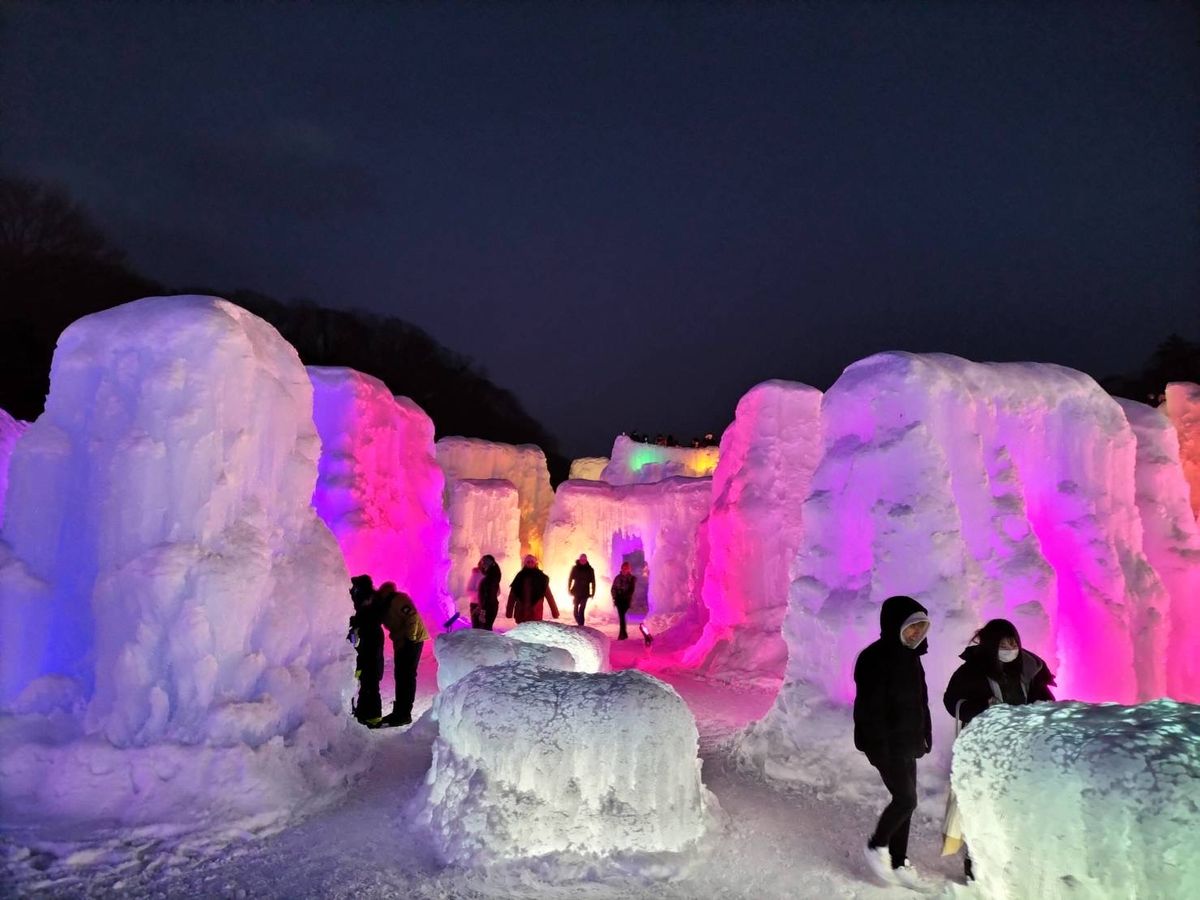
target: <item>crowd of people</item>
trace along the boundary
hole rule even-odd
[[[719,446],[719,439],[714,432],[707,432],[701,437],[695,437],[691,439],[690,444],[681,445],[674,435],[659,433],[652,438],[647,434],[635,430],[622,433],[633,442],[652,444],[667,447],[689,446],[694,449]]]

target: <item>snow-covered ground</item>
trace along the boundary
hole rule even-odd
[[[718,829],[669,876],[669,867],[570,863],[548,859],[471,871],[440,867],[427,840],[415,827],[412,806],[430,763],[434,727],[425,716],[410,729],[370,732],[372,764],[343,802],[264,833],[233,832],[184,837],[150,829],[50,842],[30,830],[3,834],[1,896],[122,896],[408,898],[639,898],[757,898],[912,897],[908,890],[874,886],[864,870],[860,849],[887,797],[874,774],[853,750],[847,732],[844,781],[834,792],[806,786],[781,788],[736,767],[728,740],[747,723],[764,715],[774,698],[770,690],[741,688],[679,675],[665,677],[687,701],[699,725],[703,781],[719,802]],[[940,893],[962,878],[959,858],[939,858],[942,797],[923,796],[914,824],[910,855]],[[436,687],[436,666],[429,646],[423,657],[416,715],[428,712]],[[639,641],[613,643],[613,669],[627,668],[647,652]]]

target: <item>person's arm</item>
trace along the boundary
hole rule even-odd
[[[964,726],[972,719],[987,709],[989,697],[973,696],[970,688],[971,678],[966,665],[962,665],[952,675],[943,697],[943,704],[949,714],[958,718]]]
[[[511,585],[507,600],[505,616],[510,619],[513,618],[515,599],[516,599],[515,590]]]
[[[568,581],[568,592],[573,595],[575,591],[575,586],[577,578],[576,573],[576,568],[573,567],[570,573]]]
[[[548,582],[547,581],[545,593],[546,599],[548,601],[553,618],[558,619],[559,617],[559,611],[554,598],[552,591]]]
[[[594,570],[589,570],[588,577],[588,589],[589,587],[588,595],[589,599],[594,598],[596,584],[595,579]]]
[[[862,652],[856,661],[854,672],[856,691],[853,708],[856,745],[873,763],[888,757],[886,686],[871,658]]]

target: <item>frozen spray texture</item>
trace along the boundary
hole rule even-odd
[[[518,625],[506,632],[506,636],[517,641],[566,649],[574,660],[574,671],[592,673],[610,671],[610,650],[611,642],[608,636],[596,629],[545,621],[530,621]]]
[[[0,528],[3,528],[4,518],[5,498],[7,493],[9,465],[17,440],[27,427],[27,423],[15,419],[4,410],[0,409]]]
[[[1195,518],[1200,519],[1200,385],[1184,382],[1169,383],[1166,388],[1165,411],[1176,430],[1180,457],[1185,479],[1190,489],[1191,509]]]
[[[435,641],[435,653],[438,665],[437,673],[439,690],[444,690],[477,668],[498,666],[505,663],[518,662],[571,672],[575,667],[575,661],[570,651],[560,646],[512,639],[505,633],[471,628],[456,630],[439,635]]]
[[[716,447],[693,448],[689,447],[672,447],[633,441],[624,434],[616,438],[610,458],[600,473],[600,479],[608,483],[617,485],[653,483],[674,477],[702,477],[711,476],[717,465],[720,450]]]
[[[485,555],[492,555],[501,571],[503,585],[510,581],[521,565],[520,546],[520,508],[518,491],[510,481],[499,479],[457,479],[450,482],[447,509],[450,526],[450,590],[458,609],[465,614],[471,602],[475,602],[481,574],[477,569],[480,558]]]
[[[609,461],[609,457],[583,457],[572,460],[569,471],[569,480],[602,480],[602,474]]]

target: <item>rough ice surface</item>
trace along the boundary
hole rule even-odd
[[[651,484],[613,485],[603,482],[567,481],[557,491],[545,535],[545,559],[542,568],[549,574],[556,597],[565,596],[570,570],[580,554],[585,552],[596,573],[596,594],[587,607],[588,621],[608,621],[616,618],[610,592],[611,584],[623,561],[628,561],[640,581],[631,609],[635,615],[647,614],[656,634],[688,614],[696,614],[703,561],[697,539],[699,525],[707,513],[711,494],[711,478],[674,478]]]
[[[520,504],[520,553],[542,557],[542,537],[554,495],[543,450],[533,445],[511,445],[460,437],[444,437],[436,443],[437,458],[447,478],[447,489],[451,490],[454,481],[465,479],[502,479],[511,482],[517,488]]]
[[[1157,651],[1166,661],[1165,686],[1167,695],[1180,701],[1200,702],[1200,530],[1189,508],[1189,489],[1180,465],[1177,432],[1161,411],[1131,400],[1119,400],[1137,440],[1136,476],[1136,498],[1143,526],[1143,545],[1146,557],[1162,582],[1169,596],[1166,627],[1157,631],[1161,641]]]
[[[1195,518],[1200,519],[1200,385],[1185,382],[1169,383],[1166,388],[1165,411],[1175,428],[1178,437],[1179,455],[1185,478],[1190,488],[1191,508]]]
[[[702,477],[711,476],[717,465],[719,451],[717,447],[694,448],[686,447],[670,447],[633,441],[623,434],[616,438],[610,458],[601,473],[601,480],[616,485],[653,483],[674,477]]]
[[[505,633],[469,628],[456,630],[438,635],[435,641],[435,653],[438,665],[437,678],[439,690],[444,690],[477,668],[492,667],[511,662],[517,662],[572,672],[576,666],[572,652],[560,646],[512,639]]]
[[[506,632],[506,637],[523,642],[567,649],[574,661],[574,671],[592,673],[610,671],[610,637],[596,629],[547,621],[530,621],[518,625]]]
[[[955,743],[951,779],[962,813],[964,834],[973,859],[978,893],[990,900],[1033,898],[1186,898],[1200,896],[1200,858],[1195,845],[1200,822],[1200,708],[1165,700],[1134,706],[1069,703],[998,706],[972,721]]]
[[[569,471],[569,480],[602,480],[602,472],[609,462],[609,457],[585,457],[572,460]]]
[[[477,867],[493,862],[548,855],[638,855],[686,850],[702,837],[707,824],[710,796],[701,783],[697,726],[690,710],[673,688],[643,673],[593,674],[554,671],[518,664],[476,670],[437,695],[433,713],[439,725],[420,815],[441,857],[452,865]]]
[[[989,618],[1004,617],[1016,622],[1026,646],[1043,656],[1057,675],[1060,697],[1125,702],[1160,696],[1166,683],[1162,648],[1168,594],[1143,551],[1143,529],[1135,494],[1136,439],[1120,406],[1083,373],[1048,364],[978,364],[947,355],[885,353],[851,365],[823,400],[824,453],[803,508],[804,537],[796,562],[784,632],[790,651],[785,683],[774,709],[749,735],[756,746],[786,755],[803,732],[809,687],[840,705],[853,699],[852,667],[858,651],[879,636],[878,607],[890,594],[910,594],[929,609],[934,625],[925,662],[929,685],[944,685],[974,630]],[[949,752],[949,717],[935,717],[935,753]]]
[[[4,518],[5,499],[7,491],[9,463],[17,440],[27,427],[27,423],[13,418],[4,410],[0,408],[0,528],[3,528]]]
[[[443,506],[444,477],[434,455],[434,422],[410,399],[394,396],[380,380],[348,368],[311,367],[307,370],[314,388],[314,418],[321,441],[321,455],[313,505],[337,539],[351,574],[370,573],[377,584],[390,580],[412,597],[428,625],[445,622],[454,609],[446,583],[450,564],[448,547],[450,528]]]
[[[7,713],[0,728],[0,803],[5,819],[23,822],[198,823],[207,818],[278,815],[353,774],[362,750],[343,713],[353,684],[353,658],[345,636],[347,572],[335,539],[310,506],[320,447],[312,416],[312,386],[295,352],[271,326],[233,304],[209,296],[147,298],[81,319],[63,331],[54,356],[46,411],[19,440],[11,464],[6,523],[0,548],[0,693]]]
[[[781,632],[791,580],[790,569],[803,535],[802,505],[809,492],[811,478],[822,454],[821,392],[803,384],[774,380],[757,385],[739,400],[734,422],[724,432],[712,485],[712,506],[705,524],[708,555],[701,592],[708,618],[701,639],[686,651],[681,661],[727,677],[782,677],[788,654]]]
[[[505,588],[521,566],[519,527],[521,522],[518,491],[511,482],[499,479],[478,480],[461,478],[450,483],[447,510],[450,526],[450,564],[449,587],[459,611],[466,615],[470,604],[476,600],[480,574],[477,570],[478,561],[485,554],[492,555],[501,569],[502,577],[500,602],[502,606],[506,598]]]

